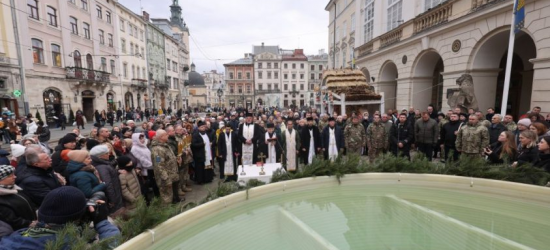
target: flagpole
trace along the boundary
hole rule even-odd
[[[510,34],[508,50],[506,67],[505,72],[505,77],[502,100],[501,109],[502,118],[506,115],[507,111],[507,107],[509,91],[512,65],[515,40],[515,34],[514,30],[515,30],[514,26],[516,17],[516,11],[518,0],[514,0],[513,14],[511,22]]]

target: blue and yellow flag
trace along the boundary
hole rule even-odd
[[[514,29],[514,33],[518,33],[524,26],[525,14],[524,5],[525,7],[525,0],[514,0],[516,1],[515,5],[516,7],[514,11],[515,11]]]

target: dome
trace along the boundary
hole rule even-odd
[[[195,70],[195,65],[193,64],[191,64],[191,70],[189,73],[189,86],[205,86],[205,82],[204,79],[201,74],[197,73]]]

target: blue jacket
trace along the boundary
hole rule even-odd
[[[44,249],[48,241],[54,241],[57,235],[53,234],[37,238],[28,237],[21,235],[28,229],[26,228],[15,231],[11,235],[1,238],[0,243],[0,249],[27,250]],[[103,220],[95,226],[95,230],[99,235],[100,240],[120,235],[120,232],[117,227],[113,225],[107,220]],[[70,249],[69,241],[68,244],[63,247],[63,249]],[[116,243],[111,247],[114,248]]]
[[[100,183],[98,178],[93,173],[86,171],[81,170],[85,167],[85,164],[78,162],[73,161],[69,161],[67,168],[67,172],[69,175],[69,181],[70,185],[78,188],[85,194],[86,198],[90,198],[95,192],[102,191],[105,189],[105,183]]]

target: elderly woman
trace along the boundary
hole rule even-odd
[[[33,220],[36,220],[36,208],[34,204],[21,188],[15,185],[16,176],[15,175],[15,170],[12,166],[6,165],[0,165],[0,219],[10,225],[13,230],[18,230],[29,226]]]

